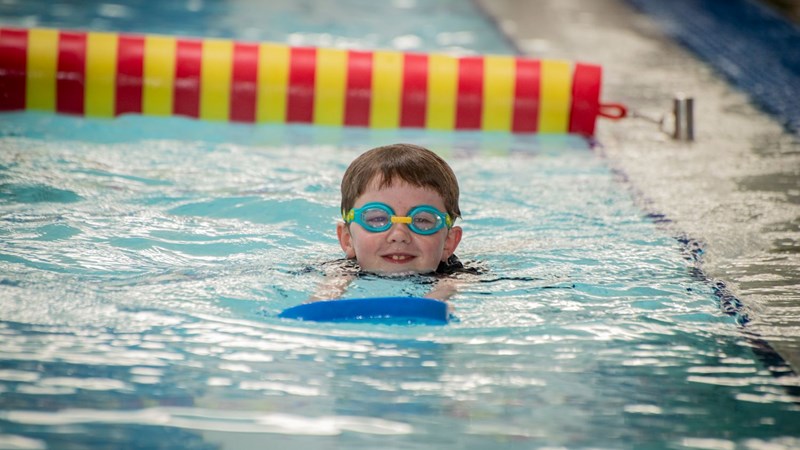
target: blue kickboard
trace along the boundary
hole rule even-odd
[[[417,297],[372,297],[370,298],[342,299],[323,300],[301,304],[284,310],[277,316],[282,318],[322,322],[361,322],[403,324],[420,324],[439,325],[446,324],[449,319],[447,303],[439,300]]]

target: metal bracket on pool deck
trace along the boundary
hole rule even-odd
[[[673,108],[674,130],[672,134],[673,139],[679,140],[694,141],[694,99],[691,97],[686,97],[680,94],[673,97]]]
[[[694,120],[694,99],[680,94],[675,94],[672,103],[672,109],[671,113],[664,113],[657,118],[634,111],[630,114],[634,117],[648,121],[658,126],[660,131],[671,136],[674,140],[693,141],[695,133]],[[672,125],[672,129],[670,131],[670,125]]]

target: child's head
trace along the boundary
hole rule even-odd
[[[356,258],[363,270],[384,273],[422,273],[434,271],[440,262],[446,260],[455,250],[461,238],[461,228],[452,224],[461,215],[458,203],[459,189],[456,177],[446,162],[436,154],[422,147],[408,144],[397,144],[376,148],[364,153],[351,163],[344,175],[341,186],[342,197],[341,208],[346,222],[337,226],[339,241],[348,258]]]

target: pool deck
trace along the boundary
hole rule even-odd
[[[597,131],[598,149],[627,182],[645,211],[667,219],[659,223],[677,238],[693,240],[703,246],[701,269],[711,282],[724,282],[727,290],[741,300],[751,320],[743,330],[749,344],[763,340],[800,374],[800,140],[775,117],[754,106],[758,99],[731,85],[725,75],[668,36],[663,24],[631,7],[625,0],[540,0],[534,3],[520,0],[476,0],[524,54],[534,57],[575,60],[601,64],[604,68],[603,101],[623,103],[640,116],[617,122],[601,119]],[[650,120],[668,116],[675,94],[683,94],[695,98],[696,138],[694,142],[675,141]]]

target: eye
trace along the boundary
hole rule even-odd
[[[362,219],[364,223],[371,227],[378,228],[384,226],[389,223],[389,215],[384,211],[380,209],[370,209],[362,212]]]
[[[431,213],[427,212],[418,212],[413,217],[413,222],[415,226],[421,229],[425,230],[434,228],[438,223],[440,219],[439,217]]]

